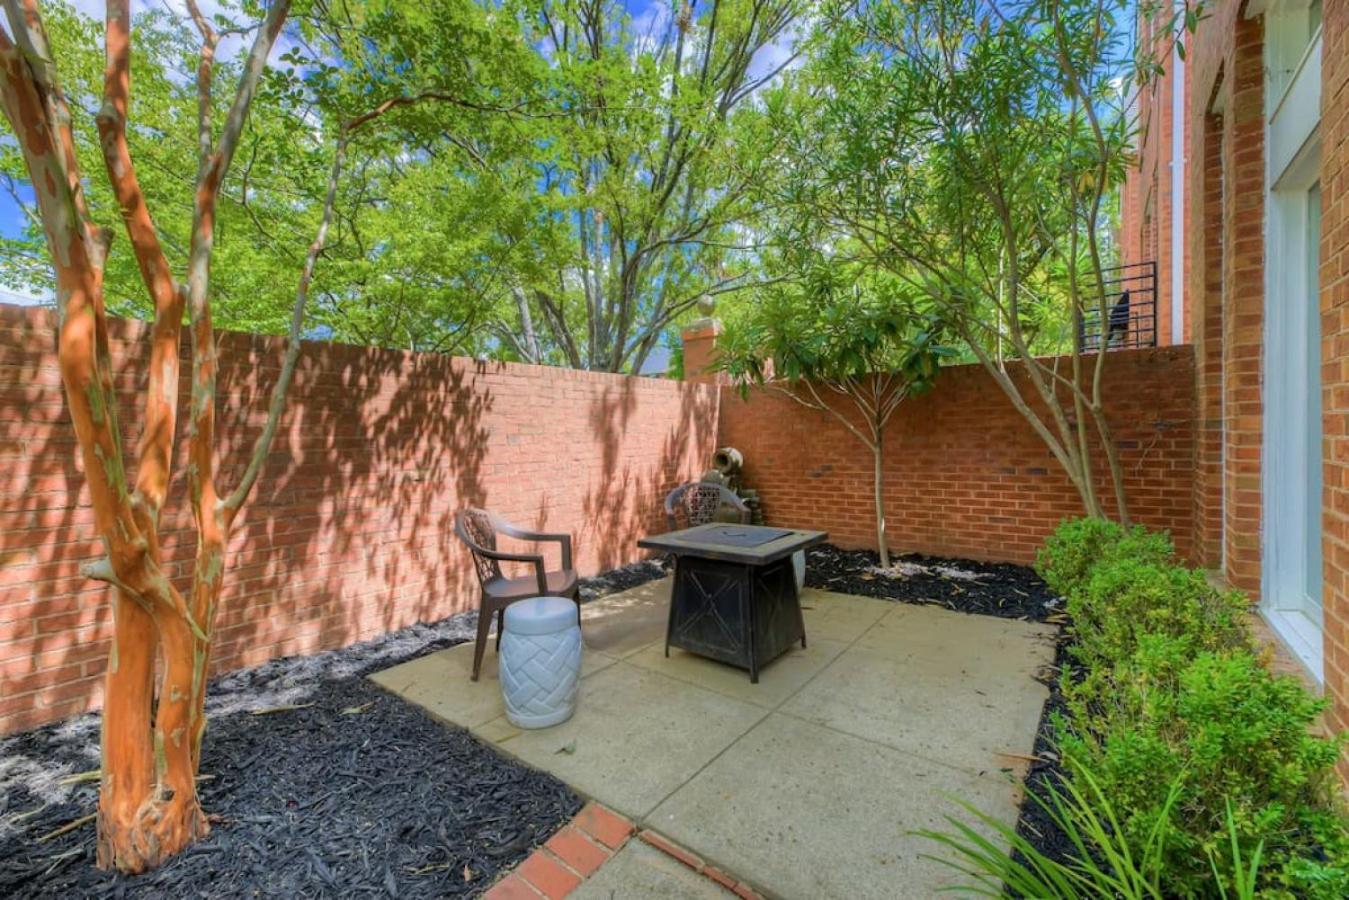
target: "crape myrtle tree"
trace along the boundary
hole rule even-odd
[[[1077,490],[1087,515],[1129,517],[1120,458],[1105,410],[1105,353],[1086,353],[1079,338],[1087,322],[1109,322],[1105,269],[1114,262],[1109,251],[1110,199],[1124,178],[1135,130],[1128,103],[1131,90],[1159,70],[1136,57],[1127,32],[1138,7],[1123,0],[883,0],[862,5],[827,34],[816,34],[817,50],[802,77],[808,87],[773,99],[773,122],[783,137],[775,202],[790,219],[810,218],[817,228],[855,242],[869,260],[925,294],[1050,450]],[[1193,8],[1175,16],[1169,6],[1162,26],[1182,30],[1197,21]],[[1101,496],[1096,454],[1102,456],[1112,499]],[[1066,357],[1040,355],[1066,349]]]
[[[905,399],[930,390],[949,351],[941,345],[941,325],[924,309],[926,300],[890,273],[813,250],[795,250],[786,255],[787,275],[756,292],[755,303],[744,305],[720,339],[717,366],[747,390],[751,384],[761,384],[805,406],[829,414],[870,451],[873,463],[873,493],[877,546],[882,567],[890,566],[884,506],[885,429]]]
[[[114,627],[106,678],[98,823],[98,864],[134,873],[153,866],[207,833],[207,821],[198,801],[196,779],[205,725],[203,706],[216,612],[224,576],[226,544],[269,454],[298,357],[309,287],[334,218],[338,187],[352,139],[387,114],[411,109],[429,100],[487,108],[453,92],[472,82],[418,87],[391,79],[353,87],[342,82],[349,70],[315,58],[303,79],[339,113],[324,133],[330,156],[326,186],[311,243],[299,252],[286,353],[264,423],[237,484],[227,488],[216,480],[215,405],[219,364],[211,315],[213,244],[220,196],[246,131],[250,108],[261,91],[294,89],[268,75],[268,60],[293,10],[289,0],[245,8],[257,20],[241,25],[203,16],[193,0],[185,4],[200,43],[195,65],[196,115],[191,123],[197,147],[188,244],[181,270],[170,264],[129,149],[132,22],[128,0],[109,0],[104,30],[105,62],[101,99],[66,93],[58,76],[59,47],[51,44],[38,0],[3,0],[4,19],[0,29],[0,104],[33,191],[55,278],[59,367],[105,556],[84,566],[83,574],[111,585]],[[105,266],[113,233],[90,213],[71,109],[95,103],[98,147],[128,242],[154,310],[141,435],[130,471],[122,445],[104,294]],[[186,482],[196,528],[196,550],[189,583],[182,589],[171,580],[162,555],[159,524],[170,481],[178,407],[180,333],[186,316],[191,338]],[[243,34],[247,48],[235,61],[216,60],[223,34]],[[218,101],[215,89],[221,81],[233,83],[227,101]],[[467,70],[463,65],[436,73],[451,80]]]

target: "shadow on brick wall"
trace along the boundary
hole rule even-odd
[[[495,406],[493,389],[468,360],[313,344],[303,355],[281,430],[235,540],[229,589],[219,632],[222,659],[246,665],[283,653],[343,645],[458,611],[469,589],[465,559],[451,535],[455,510],[487,499],[481,471],[490,436],[485,420]],[[257,365],[233,365],[222,380],[221,397],[230,397],[229,445],[242,448],[260,426],[255,411],[265,407],[274,377],[275,342],[232,335],[229,339],[251,344],[247,351],[221,355],[252,360]],[[227,466],[230,482],[248,461],[246,452],[237,454]]]
[[[637,559],[636,539],[664,528],[660,507],[664,492],[701,470],[715,445],[718,396],[713,388],[637,378],[317,343],[304,346],[275,442],[230,543],[212,667],[215,673],[287,655],[350,644],[420,621],[432,621],[477,606],[478,589],[469,558],[452,534],[453,515],[467,505],[484,505],[518,522],[572,534],[583,575]],[[104,586],[80,577],[79,566],[101,552],[57,367],[52,312],[0,306],[0,452],[3,505],[0,509],[0,734],[68,716],[99,704],[111,625]],[[222,493],[238,482],[262,425],[285,348],[281,339],[222,333],[218,402],[217,481]],[[109,329],[125,449],[134,458],[145,384],[145,324],[115,319]],[[187,437],[180,417],[173,479],[160,530],[167,572],[180,587],[189,580],[196,541],[183,473]],[[187,342],[179,410],[187,409]]]
[[[584,496],[583,507],[589,537],[599,549],[600,570],[611,568],[631,558],[633,541],[646,534],[666,531],[662,500],[669,491],[710,464],[710,459],[688,459],[689,447],[709,449],[716,445],[719,396],[715,389],[684,389],[677,414],[644,436],[646,440],[661,442],[654,466],[648,459],[626,457],[621,451],[621,438],[631,431],[637,402],[635,392],[643,386],[639,379],[626,379],[595,396],[589,404],[588,419],[590,429],[598,437],[602,450],[601,471],[607,475]]]

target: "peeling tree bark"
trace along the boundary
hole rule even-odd
[[[0,29],[0,107],[15,131],[35,192],[56,275],[61,373],[106,556],[82,572],[113,587],[114,634],[107,671],[98,824],[98,864],[133,874],[153,867],[206,834],[209,828],[195,789],[205,727],[204,697],[229,536],[270,452],[298,362],[304,313],[317,260],[324,250],[351,135],[390,110],[429,100],[458,102],[437,92],[387,100],[340,126],[319,226],[300,273],[280,377],[271,394],[267,417],[240,482],[225,495],[218,489],[214,473],[216,380],[219,366],[210,314],[210,267],[217,193],[229,169],[259,79],[289,10],[289,0],[275,0],[260,24],[220,138],[212,138],[210,86],[217,36],[193,0],[186,5],[203,41],[198,73],[200,156],[186,284],[175,281],[138,183],[126,139],[130,54],[129,0],[108,2],[104,105],[97,119],[105,166],[156,315],[150,338],[150,369],[134,490],[129,487],[123,462],[102,292],[102,268],[108,239],[84,207],[66,103],[59,87],[36,0],[2,0],[14,39]],[[192,346],[187,481],[198,534],[190,591],[182,595],[163,570],[158,529],[170,476],[180,377],[179,350],[184,309],[189,313]]]
[[[60,370],[106,557],[83,568],[86,575],[112,585],[115,630],[107,669],[98,837],[98,864],[134,873],[152,867],[205,834],[208,827],[195,790],[204,720],[201,704],[214,610],[222,578],[225,540],[232,515],[217,507],[210,475],[215,362],[206,297],[212,215],[199,216],[187,292],[175,282],[138,183],[125,136],[130,83],[130,17],[128,0],[110,0],[107,10],[104,103],[97,119],[105,165],[135,257],[156,311],[150,339],[150,368],[134,486],[128,484],[121,442],[102,290],[102,273],[108,236],[91,218],[84,202],[68,109],[36,0],[3,0],[10,35],[0,28],[0,106],[16,135],[33,186],[56,276]],[[192,457],[199,530],[198,561],[188,599],[173,586],[163,571],[158,528],[170,477],[179,380],[179,339],[184,306],[193,304],[195,344]],[[197,184],[198,206],[211,211],[255,88],[289,8],[288,0],[277,0],[258,32],[224,132]],[[204,31],[203,66],[207,74],[215,40]],[[163,659],[162,680],[155,685],[156,659]]]

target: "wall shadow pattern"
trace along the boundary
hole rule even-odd
[[[311,342],[304,347],[273,451],[230,543],[213,663],[216,674],[281,656],[338,647],[477,607],[478,589],[469,558],[452,534],[453,515],[465,505],[482,505],[525,525],[572,533],[580,573],[586,575],[641,558],[635,542],[645,531],[662,528],[659,510],[663,492],[703,470],[714,447],[719,398],[715,388],[676,382]],[[101,552],[57,368],[53,312],[0,305],[0,715],[0,735],[72,715],[99,705],[111,627],[110,608],[102,585],[80,577],[78,567]],[[218,407],[220,485],[233,486],[246,464],[285,350],[281,339],[228,333],[219,335],[222,363]],[[146,360],[144,323],[114,319],[110,327],[125,446],[133,450],[139,429]],[[185,431],[180,418],[175,475],[164,513],[163,543],[170,574],[182,583],[191,568],[194,539],[184,477]],[[179,398],[187,409],[187,366]]]

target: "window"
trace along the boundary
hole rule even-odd
[[[1266,12],[1266,191],[1262,481],[1262,609],[1273,628],[1318,679],[1322,678],[1323,634],[1321,543],[1322,469],[1319,292],[1320,197],[1319,179],[1320,135],[1319,125],[1321,40],[1319,3],[1281,3]]]

